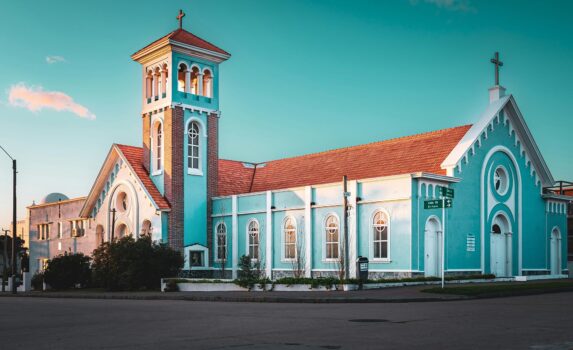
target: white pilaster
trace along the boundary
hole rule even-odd
[[[237,196],[233,194],[232,199],[232,278],[235,279],[237,278],[238,254],[238,229],[237,200]]]
[[[357,273],[356,268],[357,252],[358,248],[357,243],[358,242],[357,237],[357,192],[358,188],[356,179],[348,182],[348,190],[350,193],[350,197],[348,197],[348,203],[351,208],[350,213],[348,220],[348,250],[349,248],[348,256],[349,260],[348,264],[349,268],[349,274],[350,278],[357,278]]]
[[[265,265],[266,275],[268,278],[272,278],[272,262],[273,258],[272,249],[273,242],[272,209],[272,192],[267,190],[266,195],[266,236],[265,234],[266,248],[265,258],[266,262]]]
[[[186,93],[190,93],[191,91],[191,72],[190,70],[186,70],[185,75],[185,91]]]
[[[312,186],[305,186],[305,197],[304,203],[305,203],[304,226],[305,248],[305,277],[309,278],[312,277],[312,218],[311,201],[312,203]]]
[[[202,96],[203,94],[203,80],[204,74],[202,73],[198,73],[197,78],[198,89],[198,93],[197,94]]]

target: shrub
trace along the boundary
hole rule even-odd
[[[99,286],[111,291],[122,290],[160,290],[160,279],[166,277],[175,277],[183,266],[184,260],[180,252],[174,250],[163,244],[152,244],[150,237],[141,237],[136,241],[133,237],[129,236],[112,242],[106,242],[94,251],[92,264],[94,282]]]
[[[165,285],[164,292],[175,292],[179,291],[179,287],[178,287],[176,279],[170,279],[166,281]]]
[[[234,282],[238,285],[244,288],[253,288],[255,284],[258,284],[261,289],[266,289],[266,285],[272,283],[269,278],[265,277],[260,261],[252,261],[251,257],[246,255],[242,255],[239,260],[238,268],[239,266],[238,279]]]
[[[85,287],[90,283],[91,274],[90,267],[90,258],[81,253],[73,254],[66,254],[50,259],[44,272],[44,280],[51,288],[58,289],[68,289],[76,287],[74,286]]]
[[[43,273],[39,272],[37,272],[32,276],[31,281],[31,285],[34,290],[38,291],[42,291],[43,289],[44,276]]]

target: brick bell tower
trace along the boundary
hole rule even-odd
[[[210,216],[211,208],[211,197],[217,194],[219,98],[219,64],[230,58],[229,53],[183,29],[183,18],[185,14],[180,10],[178,17],[179,28],[155,41],[133,54],[131,58],[142,65],[142,109],[144,166],[154,184],[170,203],[171,211],[163,220],[163,241],[185,253],[185,268],[208,267],[211,261],[209,254],[212,243],[212,225]]]

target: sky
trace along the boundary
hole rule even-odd
[[[370,142],[475,122],[488,103],[488,88],[493,85],[493,65],[488,61],[498,50],[503,63],[500,82],[513,94],[555,179],[573,180],[571,116],[570,99],[573,93],[573,1],[390,0],[386,1],[299,0],[85,1],[3,1],[0,21],[0,144],[18,160],[18,218],[25,217],[25,207],[54,191],[73,197],[87,195],[112,143],[141,145],[141,68],[129,55],[176,28],[178,9],[185,10],[184,28],[233,54],[220,68],[220,158],[259,162]],[[0,227],[8,228],[11,218],[12,169],[10,159],[0,153]]]

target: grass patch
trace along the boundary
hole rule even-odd
[[[440,294],[448,294],[461,295],[473,297],[489,297],[536,294],[564,291],[573,291],[573,280],[564,280],[562,281],[538,282],[512,283],[508,284],[467,285],[461,286],[450,286],[443,289],[441,288],[433,288],[423,289],[422,292]]]

